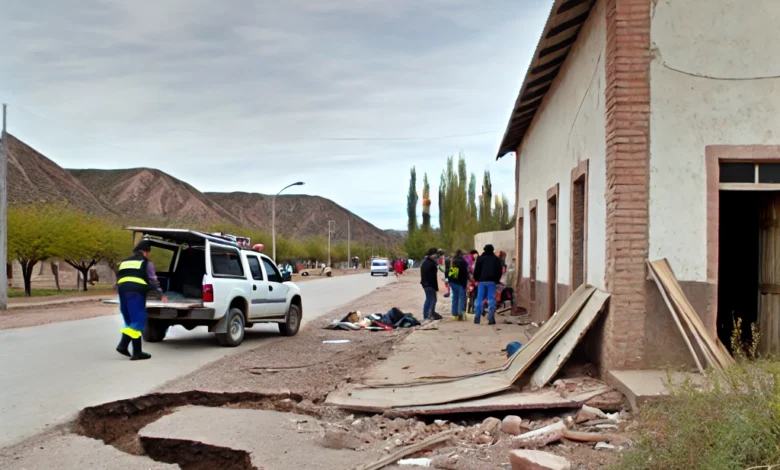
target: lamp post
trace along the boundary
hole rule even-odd
[[[275,201],[277,196],[287,189],[294,186],[300,186],[304,185],[304,182],[296,182],[281,189],[277,194],[273,196],[272,201],[272,236],[273,256],[274,262],[277,262],[276,255],[276,248],[275,219],[275,213],[276,215],[275,206]]]

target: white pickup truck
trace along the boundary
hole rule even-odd
[[[299,287],[290,281],[289,273],[283,276],[270,258],[228,237],[189,230],[133,227],[128,229],[134,233],[134,241],[139,233],[153,244],[153,259],[161,258],[157,251],[170,250],[170,266],[156,266],[157,276],[168,299],[165,303],[151,294],[147,302],[148,321],[143,336],[145,341],[158,342],[163,341],[170,326],[181,325],[190,330],[198,326],[207,326],[222,346],[238,346],[244,339],[245,330],[257,323],[278,323],[281,335],[294,336],[299,330],[302,319],[302,300]]]

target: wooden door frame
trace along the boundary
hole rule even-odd
[[[515,254],[516,259],[515,266],[515,280],[513,288],[514,288],[516,297],[519,298],[521,293],[521,285],[523,270],[523,261],[524,215],[524,211],[522,207],[517,207],[517,214],[515,230],[516,239]]]
[[[571,190],[570,213],[570,285],[569,294],[571,295],[578,286],[574,285],[575,272],[576,268],[574,260],[575,247],[574,232],[575,219],[574,204],[575,185],[578,181],[582,180],[584,188],[584,198],[583,203],[584,207],[583,222],[583,261],[582,265],[583,275],[583,283],[587,284],[587,280],[588,252],[587,248],[588,240],[588,202],[589,180],[589,160],[586,159],[578,164],[571,172]]]
[[[717,336],[719,246],[720,164],[724,162],[752,162],[759,163],[763,162],[776,163],[780,162],[780,145],[707,145],[705,149],[707,207],[707,283],[710,287],[708,298],[708,314],[710,323],[704,325],[713,335]]]
[[[531,311],[534,311],[535,305],[537,301],[536,290],[537,275],[538,253],[538,200],[534,199],[529,202],[529,225],[530,229],[529,240],[529,284],[530,288],[529,297],[529,304]]]
[[[550,236],[547,237],[548,285],[548,310],[547,315],[549,319],[557,310],[557,303],[558,297],[557,293],[558,275],[558,250],[560,241],[559,238],[559,211],[560,213],[559,183],[557,183],[547,191],[546,197],[548,205],[547,216],[547,236],[554,231],[555,235],[555,249],[551,249]],[[553,198],[555,202],[555,213],[550,215],[550,206]],[[550,217],[554,214],[554,218]]]

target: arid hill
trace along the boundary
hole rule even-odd
[[[398,237],[380,229],[332,201],[318,196],[298,195],[280,195],[276,201],[276,221],[277,233],[294,238],[307,238],[315,236],[327,237],[328,221],[332,219],[335,223],[332,240],[343,241],[347,240],[347,229],[349,220],[352,240],[381,245],[398,243]],[[240,220],[243,225],[270,232],[271,223],[272,197],[266,195],[238,192],[233,193],[207,193],[205,194]]]
[[[194,187],[159,170],[153,169],[142,168],[121,170],[68,170],[93,193],[104,207],[131,220],[157,221],[166,225],[192,225],[202,227],[224,223],[238,224],[238,220],[225,210]]]
[[[96,215],[119,217],[127,224],[148,223],[170,226],[205,228],[218,224],[249,227],[270,233],[271,219],[271,197],[259,194],[237,193],[203,193],[187,183],[156,169],[93,170],[66,170],[9,134],[9,204],[16,205],[41,202],[45,203],[64,202],[77,209]],[[284,195],[277,198],[277,233],[283,236],[301,239],[316,236],[327,237],[328,219],[336,222],[333,240],[339,241],[347,239],[347,219],[351,224],[352,240],[381,245],[391,245],[401,243],[404,237],[400,232],[383,231],[330,200],[318,196]]]
[[[91,213],[101,215],[106,215],[110,212],[101,204],[84,184],[68,172],[46,157],[12,135],[8,134],[8,200],[10,205],[20,205],[36,203],[47,203],[64,202],[73,207]]]

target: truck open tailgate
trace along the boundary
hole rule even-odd
[[[165,302],[158,300],[151,299],[146,302],[147,309],[152,308],[161,308],[181,310],[186,310],[199,308],[203,308],[203,302],[199,299],[187,299]],[[114,299],[104,300],[102,303],[118,305],[119,303],[118,298]]]

